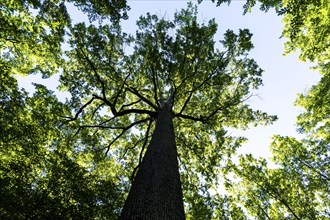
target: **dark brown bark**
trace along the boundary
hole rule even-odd
[[[129,194],[126,200],[121,216],[122,220],[185,220],[181,184],[178,168],[177,153],[175,142],[173,123],[173,115],[168,106],[159,112],[157,118],[156,127],[152,137],[151,141],[134,180]]]

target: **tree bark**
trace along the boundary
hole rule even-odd
[[[177,154],[177,149],[175,144],[175,140],[173,122],[173,115],[169,107],[164,106],[164,108],[158,113],[155,130],[150,143],[138,170],[121,214],[121,220],[184,220],[185,218],[181,185],[178,167]]]

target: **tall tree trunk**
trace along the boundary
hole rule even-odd
[[[121,215],[121,220],[185,220],[181,183],[178,168],[177,153],[177,149],[175,144],[175,140],[173,124],[173,116],[169,108],[165,106],[162,111],[158,113],[156,127],[151,140],[132,185]]]

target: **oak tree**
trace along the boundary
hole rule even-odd
[[[193,212],[198,207],[194,198],[207,196],[209,188],[218,183],[222,169],[229,164],[231,156],[244,139],[226,135],[226,127],[246,128],[248,124],[267,123],[275,119],[262,112],[252,110],[245,101],[251,97],[252,91],[261,85],[261,70],[253,59],[247,57],[248,53],[253,47],[251,40],[252,34],[247,30],[240,30],[237,35],[229,29],[218,47],[213,39],[218,27],[213,19],[207,23],[198,24],[196,8],[190,4],[188,8],[176,13],[172,22],[149,14],[137,20],[138,30],[134,36],[122,33],[118,24],[107,24],[98,26],[79,23],[73,27],[70,42],[71,49],[66,54],[68,58],[61,76],[62,89],[66,89],[72,93],[71,108],[76,110],[68,120],[77,127],[78,136],[84,139],[96,137],[103,145],[85,146],[97,152],[103,151],[106,157],[113,157],[132,173],[132,184],[121,215],[121,219],[184,219],[183,197],[185,198],[187,213]],[[209,211],[204,211],[206,216],[212,216]]]

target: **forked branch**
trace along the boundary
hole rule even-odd
[[[123,128],[122,127],[122,132],[117,136],[107,145],[106,150],[107,148],[106,152],[106,156],[107,155],[110,149],[110,146],[115,142],[121,137],[125,134],[125,132],[132,128],[133,127],[137,125],[145,122],[149,120],[151,120],[151,118],[149,117],[138,121],[136,121],[131,124],[130,125]]]
[[[155,105],[150,101],[150,100],[146,98],[140,93],[139,92],[138,90],[132,87],[128,87],[127,89],[133,94],[135,95],[143,101],[149,105],[155,110],[157,111],[160,109]]]
[[[67,118],[69,122],[72,121],[76,120],[86,107],[93,102],[94,98],[93,96],[88,102],[87,102],[78,110],[73,118],[71,117],[64,117]]]

